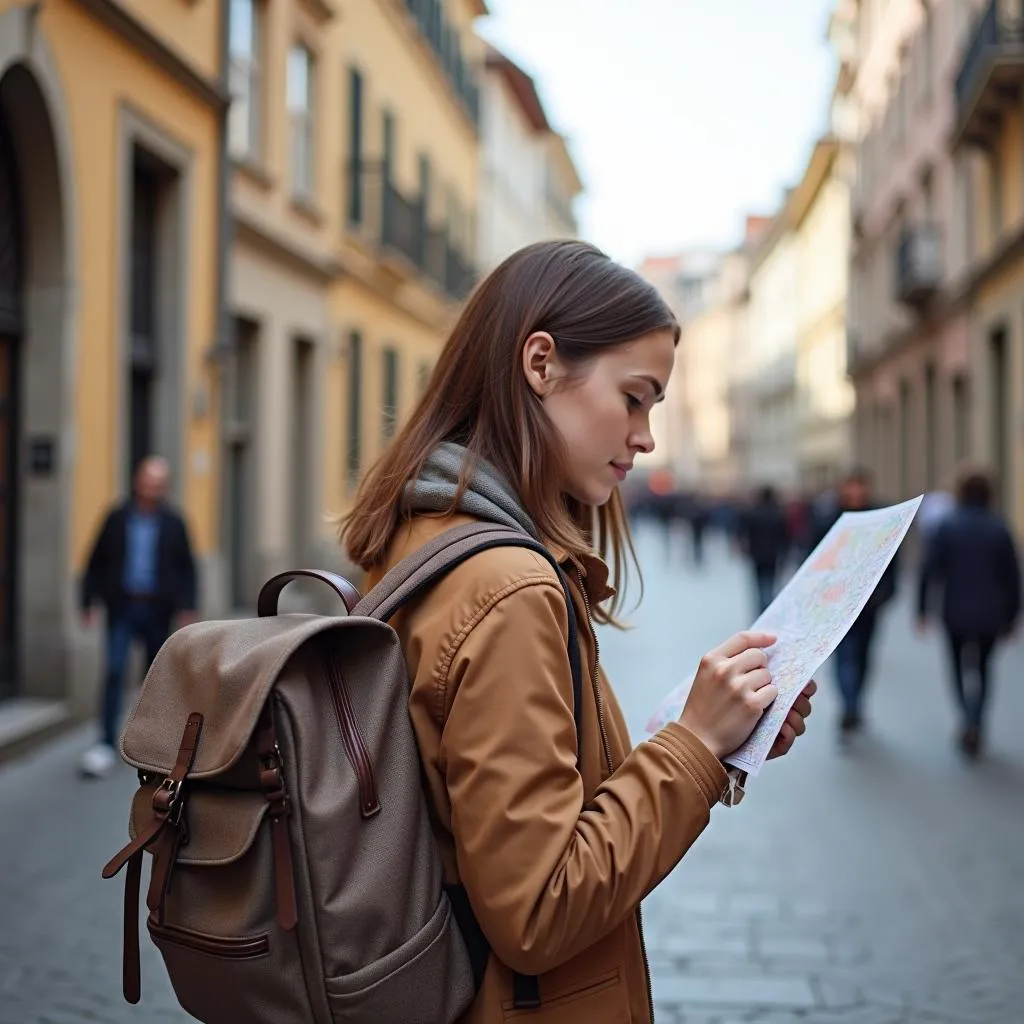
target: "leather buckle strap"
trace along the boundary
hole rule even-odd
[[[137,1004],[141,997],[141,988],[138,915],[143,851],[151,846],[154,859],[147,902],[151,910],[158,909],[161,918],[172,867],[183,832],[184,789],[183,784],[194,762],[202,729],[203,715],[193,712],[187,719],[175,763],[170,774],[158,788],[153,799],[154,816],[148,825],[106,864],[102,872],[103,879],[113,878],[127,863],[124,900],[123,949],[123,992],[127,1002]]]
[[[271,704],[269,700],[264,705],[257,726],[256,747],[260,765],[260,785],[269,806],[268,815],[270,821],[275,881],[275,900],[278,924],[284,931],[292,931],[297,925],[297,899],[294,881],[294,870],[288,825],[291,808],[284,781],[283,761],[278,743]]]

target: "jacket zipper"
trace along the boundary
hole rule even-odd
[[[360,732],[344,681],[333,656],[329,654],[327,658],[330,691],[347,757],[356,775],[360,800],[360,810],[363,817],[370,817],[380,811],[380,806],[373,774],[372,762]]]
[[[600,686],[599,663],[599,643],[592,619],[590,602],[584,583],[582,571],[576,565],[576,572],[587,617],[587,625],[593,642],[594,660],[593,682],[596,700],[600,735],[609,776],[614,770],[606,735],[603,700]],[[641,906],[637,906],[636,917],[642,956],[651,1022],[654,1024],[654,1007],[649,960],[644,937]]]
[[[593,627],[590,602],[585,587],[582,572],[577,565],[576,572],[587,617],[587,623],[593,646],[594,661],[593,684],[595,694],[601,741],[608,775],[612,774],[614,769],[606,734],[603,696],[601,691],[599,675],[599,645],[596,633]]]

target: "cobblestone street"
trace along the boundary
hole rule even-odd
[[[797,1024],[1019,1024],[1024,1018],[1024,892],[1019,876],[1024,859],[1024,644],[1005,648],[998,660],[988,753],[977,765],[965,766],[952,744],[955,726],[938,636],[920,640],[910,631],[909,586],[883,623],[865,736],[846,752],[837,748],[831,674],[823,669],[811,728],[789,758],[768,765],[738,809],[716,808],[710,829],[644,907],[659,1024]],[[122,879],[104,883],[98,876],[103,862],[124,842],[126,811],[135,776],[125,768],[107,781],[89,784],[75,777],[76,761],[93,736],[84,728],[0,771],[0,1024],[64,1024],[183,1021],[152,946],[143,944],[143,1003],[136,1009],[123,1003],[120,993]],[[712,540],[704,569],[690,567],[681,548],[666,559],[658,538],[641,532],[640,551],[647,570],[645,600],[629,634],[602,633],[602,655],[636,734],[667,688],[691,672],[703,651],[749,623],[752,595],[745,569]]]

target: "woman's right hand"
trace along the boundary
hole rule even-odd
[[[734,636],[702,658],[679,721],[699,738],[716,757],[721,759],[739,748],[751,734],[765,710],[778,694],[767,667],[767,655],[763,649],[773,644],[777,638],[768,633],[745,631]]]

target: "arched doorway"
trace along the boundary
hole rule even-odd
[[[0,14],[0,697],[15,693],[29,697],[67,699],[71,694],[73,653],[73,581],[69,572],[69,522],[74,433],[69,387],[73,376],[73,291],[69,257],[70,157],[66,116],[54,61],[29,9],[16,7]]]
[[[24,239],[21,220],[22,203],[12,135],[0,105],[0,699],[11,694],[15,688],[18,673],[16,612],[18,603],[16,566],[18,514],[17,461],[19,446],[19,421],[18,398],[19,366],[18,355],[24,328]]]

